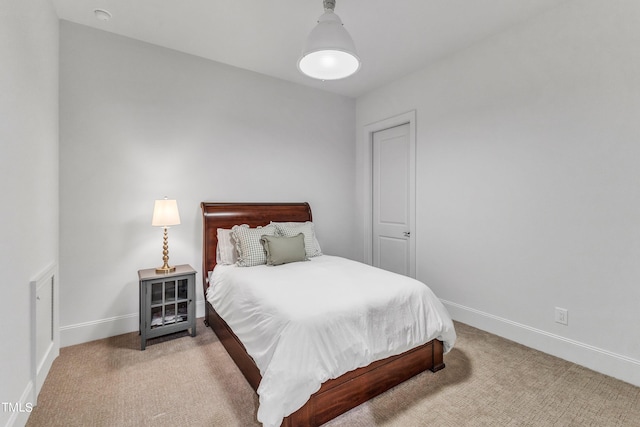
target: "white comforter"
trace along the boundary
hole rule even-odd
[[[280,426],[283,418],[299,409],[324,382],[377,360],[401,353],[436,338],[444,342],[444,351],[448,352],[454,344],[456,336],[452,321],[443,305],[427,286],[413,279],[342,258],[325,255],[307,261],[275,266],[236,267],[219,265],[214,270],[206,298],[240,339],[262,373],[262,380],[257,391],[260,402],[257,418],[266,427]]]

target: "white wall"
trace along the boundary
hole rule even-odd
[[[428,68],[357,99],[359,213],[364,212],[366,145],[363,126],[413,109],[417,110],[417,275],[445,301],[454,318],[631,382],[640,386],[640,138],[640,2],[614,2],[575,0],[512,30],[483,41]],[[553,323],[555,306],[569,309],[569,326]],[[358,240],[364,241],[364,230]]]
[[[58,20],[49,0],[28,1],[4,0],[0,3],[0,98],[0,192],[3,196],[0,212],[0,262],[3,276],[0,285],[5,325],[0,330],[0,402],[14,404],[14,410],[6,410],[4,404],[0,409],[0,425],[24,425],[28,416],[26,404],[32,402],[30,282],[48,267],[57,263],[58,250]],[[21,405],[15,410],[17,402]]]
[[[166,195],[178,201],[182,224],[169,230],[170,264],[188,263],[201,273],[201,201],[308,201],[311,205],[319,239],[325,252],[352,257],[355,250],[353,203],[355,188],[354,162],[355,100],[330,94],[93,29],[61,21],[60,145],[61,233],[60,251],[61,337],[62,346],[138,329],[138,270],[162,265],[162,230],[150,226],[154,200]],[[201,276],[197,275],[198,311],[203,314]]]

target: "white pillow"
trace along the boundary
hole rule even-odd
[[[269,225],[263,227],[251,228],[246,224],[241,225],[236,225],[232,227],[233,238],[235,242],[238,256],[236,265],[244,267],[266,264],[266,252],[259,239],[264,235],[273,236],[277,233],[275,226]]]
[[[236,248],[231,229],[225,229],[217,228],[217,237],[218,241],[216,255],[216,263],[224,265],[231,265],[237,263],[237,255]]]
[[[308,221],[306,222],[271,222],[271,225],[275,226],[279,235],[287,237],[293,237],[300,233],[304,234],[305,249],[307,257],[313,257],[323,255],[315,234],[313,222]]]

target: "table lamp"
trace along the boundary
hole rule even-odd
[[[168,263],[169,258],[168,253],[168,235],[167,231],[169,226],[181,224],[176,200],[168,200],[166,196],[163,200],[156,200],[155,202],[152,220],[152,226],[164,227],[163,250],[163,266],[156,269],[156,273],[170,273],[175,271],[175,266],[169,266]]]

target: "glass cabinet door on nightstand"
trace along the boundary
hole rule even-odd
[[[145,349],[147,339],[184,330],[191,329],[191,335],[195,337],[195,306],[194,302],[195,282],[195,271],[188,265],[178,266],[175,274],[168,275],[156,274],[154,269],[139,270],[140,284],[140,319],[141,349]]]
[[[147,319],[151,329],[187,321],[189,320],[189,315],[188,308],[190,300],[189,293],[189,280],[186,278],[178,278],[177,280],[153,281],[151,284],[151,290],[149,306],[151,308],[150,319]]]
[[[151,282],[150,286],[151,290],[150,295],[147,295],[150,309],[150,318],[146,319],[148,324],[152,330],[156,328],[163,327],[188,320],[188,312],[186,308],[188,305],[187,279],[179,279],[177,280],[160,280]],[[178,296],[178,289],[182,286],[185,291]],[[182,310],[184,315],[179,315],[179,306]]]

